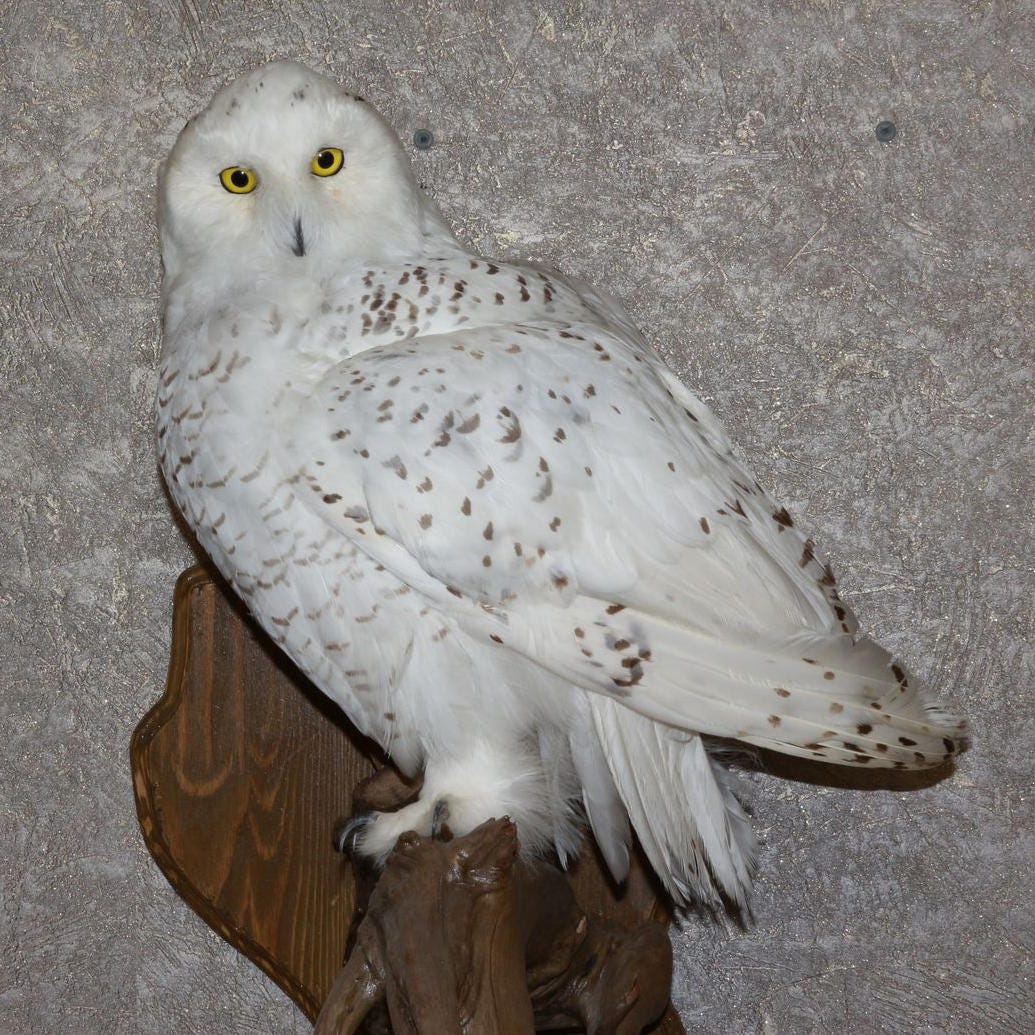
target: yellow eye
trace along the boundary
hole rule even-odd
[[[344,158],[343,151],[336,147],[323,147],[315,154],[311,162],[311,170],[313,174],[322,177],[328,177],[337,174],[343,166]]]
[[[253,170],[238,166],[232,166],[222,170],[219,175],[223,187],[229,192],[235,194],[246,194],[255,190],[258,184],[258,178]]]

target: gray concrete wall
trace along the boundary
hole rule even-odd
[[[747,790],[764,845],[752,928],[739,932],[691,920],[677,936],[676,1000],[691,1032],[987,1032],[1031,1030],[1033,919],[1033,372],[1033,8],[1029,2],[715,2],[596,4],[304,2],[7,2],[0,9],[0,382],[0,1028],[3,1032],[303,1032],[308,1027],[280,992],[203,926],[165,884],[137,832],[127,761],[128,736],[164,681],[173,579],[192,559],[159,491],[149,431],[158,333],[155,169],[182,124],[229,77],[270,57],[293,56],[338,76],[384,110],[404,137],[428,126],[437,146],[413,156],[422,180],[476,249],[560,265],[618,293],[681,375],[721,413],[757,471],[816,536],[865,622],[972,718],[975,746],[952,778],[927,790],[862,792],[753,776]],[[900,135],[880,145],[874,125],[894,118]]]

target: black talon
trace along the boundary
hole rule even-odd
[[[374,812],[356,814],[340,824],[334,832],[334,846],[339,853],[351,855],[355,853],[359,838],[365,830],[376,818]]]
[[[447,842],[453,839],[453,834],[448,825],[450,814],[449,803],[445,800],[438,800],[434,807],[431,830],[432,839]]]

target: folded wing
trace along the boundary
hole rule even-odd
[[[901,666],[859,630],[810,543],[737,460],[713,416],[646,349],[591,324],[484,327],[377,347],[334,365],[316,384],[289,428],[276,429],[276,448],[286,471],[306,471],[312,508],[400,578],[457,616],[472,634],[527,656],[543,667],[658,722],[852,766],[922,767],[940,764],[958,749],[963,726],[933,706]]]

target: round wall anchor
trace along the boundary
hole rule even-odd
[[[894,122],[887,120],[881,120],[876,127],[875,134],[878,140],[883,143],[889,142],[897,136],[897,128]]]

